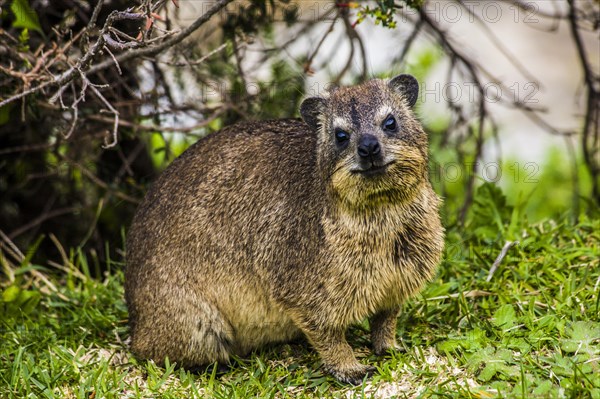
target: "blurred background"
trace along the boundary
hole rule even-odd
[[[600,7],[598,1],[260,1],[110,0],[102,2],[79,0],[0,0],[0,232],[4,262],[17,262],[19,250],[39,262],[59,262],[83,252],[92,256],[97,274],[103,270],[108,259],[122,260],[126,231],[139,201],[156,175],[192,143],[226,125],[249,119],[297,117],[299,102],[307,95],[324,94],[331,85],[348,85],[372,78],[388,78],[404,72],[414,74],[422,85],[416,112],[430,135],[431,177],[437,192],[445,199],[443,217],[449,230],[487,229],[485,239],[500,239],[499,231],[493,231],[493,219],[519,218],[533,224],[550,218],[559,221],[588,217],[598,226],[599,205]]]

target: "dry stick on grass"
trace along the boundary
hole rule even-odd
[[[464,292],[458,293],[428,298],[426,298],[427,301],[442,300],[448,299],[455,298],[462,296],[465,298],[473,298],[489,296],[496,295],[496,294],[487,291],[479,290],[472,290]]]
[[[18,262],[22,262],[25,258],[25,256],[20,250],[7,235],[0,228],[0,248],[2,248],[12,256],[14,261]]]
[[[18,263],[22,263],[26,260],[25,256],[8,236],[0,229],[0,249],[4,248]],[[56,286],[51,282],[48,279],[44,274],[32,268],[29,273],[36,278],[42,281],[54,292],[58,292]],[[11,283],[15,281],[15,276],[10,264],[6,258],[0,253],[3,258],[1,262],[5,273],[6,273]]]
[[[519,241],[507,241],[502,249],[500,253],[492,265],[486,279],[486,282],[490,282],[494,274],[501,262],[507,254],[508,250],[514,246],[519,244]]]

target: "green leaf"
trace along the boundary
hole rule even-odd
[[[12,285],[7,288],[6,288],[2,294],[2,301],[5,302],[13,302],[17,300],[21,291],[19,287],[15,285]]]
[[[448,352],[453,351],[459,349],[464,349],[468,351],[481,349],[487,341],[486,335],[484,331],[478,328],[468,332],[465,336],[452,338],[437,345],[439,350]]]
[[[540,383],[532,392],[533,396],[538,397],[549,397],[548,393],[549,393],[552,388],[552,382],[548,380],[545,380]]]
[[[507,304],[502,306],[496,311],[494,315],[493,324],[504,329],[508,329],[514,326],[516,321],[516,316],[514,308],[509,304]]]
[[[565,352],[572,353],[586,353],[591,356],[600,353],[600,346],[597,344],[600,339],[600,324],[589,321],[580,321],[573,323],[567,331],[569,338],[562,339],[562,348]]]
[[[21,51],[28,51],[29,49],[28,44],[30,39],[29,30],[28,28],[23,28],[19,36],[19,41],[21,44],[23,49],[25,49]]]
[[[11,9],[15,16],[15,20],[13,23],[13,27],[18,28],[22,28],[26,29],[35,30],[42,33],[41,27],[39,21],[37,13],[30,7],[27,0],[13,0],[11,5]]]
[[[41,300],[41,296],[40,292],[36,291],[32,291],[28,290],[29,291],[22,291],[19,299],[20,305],[19,303],[21,309],[23,313],[28,314],[32,312]]]
[[[467,367],[472,371],[475,371],[481,368],[481,371],[477,377],[478,380],[486,382],[490,380],[499,374],[506,378],[518,376],[519,372],[515,366],[509,364],[514,362],[512,351],[505,349],[494,350],[490,345],[470,356],[467,363]]]

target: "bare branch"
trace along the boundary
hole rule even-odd
[[[106,44],[106,40],[109,30],[117,20],[138,20],[146,17],[142,14],[136,13],[129,11],[113,11],[107,19],[97,39],[84,55],[70,68],[61,74],[50,80],[12,96],[0,102],[0,107],[45,89],[52,86],[61,86],[68,83],[79,74],[79,71],[85,72],[89,74],[93,74],[114,64],[114,59],[105,60],[88,68],[90,62]],[[181,42],[209,20],[214,15],[234,0],[219,0],[217,3],[190,25],[175,35],[166,35],[168,38],[160,43],[153,44],[146,47],[128,51],[120,54],[116,58],[117,63],[121,63],[134,58],[155,55]]]
[[[201,122],[198,123],[191,126],[186,126],[176,127],[152,125],[147,125],[119,119],[119,126],[129,127],[135,129],[136,131],[155,132],[165,132],[188,133],[201,129],[209,125],[223,114],[227,110],[226,106],[221,109],[211,114],[211,116]],[[98,115],[91,115],[88,119],[106,123],[114,123],[114,118],[108,118]],[[2,154],[1,149],[0,154]]]
[[[119,64],[114,55],[110,50],[108,47],[104,47],[105,51],[110,55],[114,62],[119,75],[122,75],[122,71]]]
[[[104,0],[99,0],[96,5],[94,9],[91,17],[87,25],[87,31],[92,30],[95,25],[101,10]]]
[[[121,54],[116,57],[119,63],[135,58],[155,55],[181,42],[208,21],[214,15],[234,0],[219,0],[205,13],[186,28],[163,42],[156,45],[127,52]],[[88,70],[90,74],[95,73],[108,67],[112,64],[112,60],[107,60],[95,65]]]
[[[197,66],[202,64],[209,58],[218,53],[222,51],[227,47],[228,43],[223,43],[218,47],[209,52],[209,53],[194,61],[180,62],[160,61],[160,63],[171,66],[180,67]],[[239,44],[240,48],[246,43],[242,43],[244,44]]]
[[[10,232],[9,237],[14,238],[40,225],[44,222],[50,219],[74,212],[78,208],[70,207],[61,208],[52,210],[46,210],[40,215],[26,224]]]
[[[592,178],[592,193],[598,205],[600,205],[600,162],[597,156],[598,150],[598,143],[600,136],[599,128],[600,120],[600,89],[597,87],[600,82],[600,77],[595,75],[589,62],[588,55],[583,43],[578,27],[577,9],[575,5],[575,0],[568,0],[569,8],[569,12],[568,17],[572,36],[575,43],[582,68],[587,91],[587,97],[585,119],[583,130],[582,147],[585,162]],[[594,143],[590,147],[590,142]],[[597,26],[600,21],[597,21]]]
[[[124,193],[120,191],[113,189],[105,182],[99,178],[91,171],[85,167],[80,163],[65,156],[61,156],[65,161],[74,166],[81,171],[82,174],[99,187],[108,191],[115,196],[128,202],[135,204],[139,204],[139,200]]]
[[[394,59],[394,62],[401,63],[403,62],[405,58],[419,34],[423,25],[422,19],[419,19],[414,25],[413,30],[404,44],[404,46],[400,55]]]
[[[311,66],[313,61],[315,57],[318,53],[321,47],[325,41],[328,36],[330,35],[334,28],[336,23],[339,16],[337,13],[333,21],[331,21],[329,28],[322,37],[318,43],[316,47],[305,63],[305,65],[304,69],[305,73],[311,71]]]
[[[112,140],[108,142],[108,138],[105,139],[105,143],[103,146],[105,149],[113,147],[117,144],[117,137],[119,121],[119,113],[105,97],[101,94],[96,85],[90,84],[89,86],[92,91],[102,103],[104,103],[109,110],[114,116],[114,122],[112,132]],[[89,82],[82,72],[82,80]]]

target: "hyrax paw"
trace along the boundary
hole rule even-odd
[[[350,368],[346,368],[334,367],[325,365],[324,367],[326,371],[342,383],[346,383],[354,385],[361,385],[365,377],[369,377],[373,375],[376,370],[376,368],[372,366],[368,366],[360,364],[358,364]]]
[[[405,352],[405,349],[401,346],[395,343],[394,343],[390,345],[374,345],[373,350],[374,354],[378,356],[384,356],[391,353],[396,352]]]

